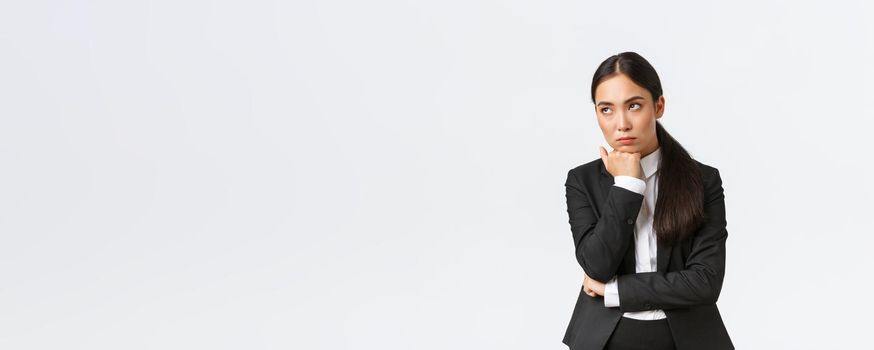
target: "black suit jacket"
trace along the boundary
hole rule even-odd
[[[624,312],[663,309],[666,315],[677,349],[734,349],[716,304],[723,282],[726,255],[725,244],[727,237],[724,196],[721,178],[717,169],[696,161],[703,173],[705,222],[688,238],[672,246],[664,247],[658,244],[656,272],[635,273],[634,238],[634,226],[645,196],[614,185],[614,179],[605,168],[602,159],[597,159],[569,170],[565,184],[568,216],[577,260],[587,275],[596,280],[605,282],[617,275],[620,307],[605,307],[603,296],[591,297],[581,290],[562,342],[572,350],[602,350]]]

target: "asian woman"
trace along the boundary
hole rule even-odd
[[[648,61],[635,52],[624,52],[608,58],[599,65],[592,80],[591,95],[597,121],[605,139],[612,149],[599,148],[600,158],[570,169],[565,183],[567,210],[577,260],[584,272],[582,287],[563,340],[571,350],[618,349],[697,349],[734,349],[716,304],[722,287],[725,269],[727,236],[723,187],[719,169],[695,160],[659,123],[665,111],[665,99],[658,74]]]

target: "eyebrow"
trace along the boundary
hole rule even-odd
[[[633,100],[640,99],[644,99],[644,97],[640,96],[633,96],[625,101],[624,103],[627,103]],[[605,101],[601,101],[597,103],[598,106],[603,105],[613,106],[613,103]]]

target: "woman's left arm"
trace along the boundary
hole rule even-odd
[[[617,282],[619,298],[619,308],[622,312],[680,308],[704,304],[715,304],[719,296],[724,278],[726,252],[725,247],[727,236],[724,195],[721,178],[718,169],[714,168],[705,187],[704,221],[694,236],[690,237],[692,246],[683,270],[666,272],[651,272],[617,275]]]

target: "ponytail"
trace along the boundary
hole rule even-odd
[[[660,149],[661,161],[657,183],[658,193],[655,208],[653,229],[656,233],[659,244],[669,245],[685,239],[694,232],[704,222],[704,210],[703,206],[704,194],[703,176],[700,168],[697,163],[683,147],[664,128],[660,122],[656,120],[656,132]]]

